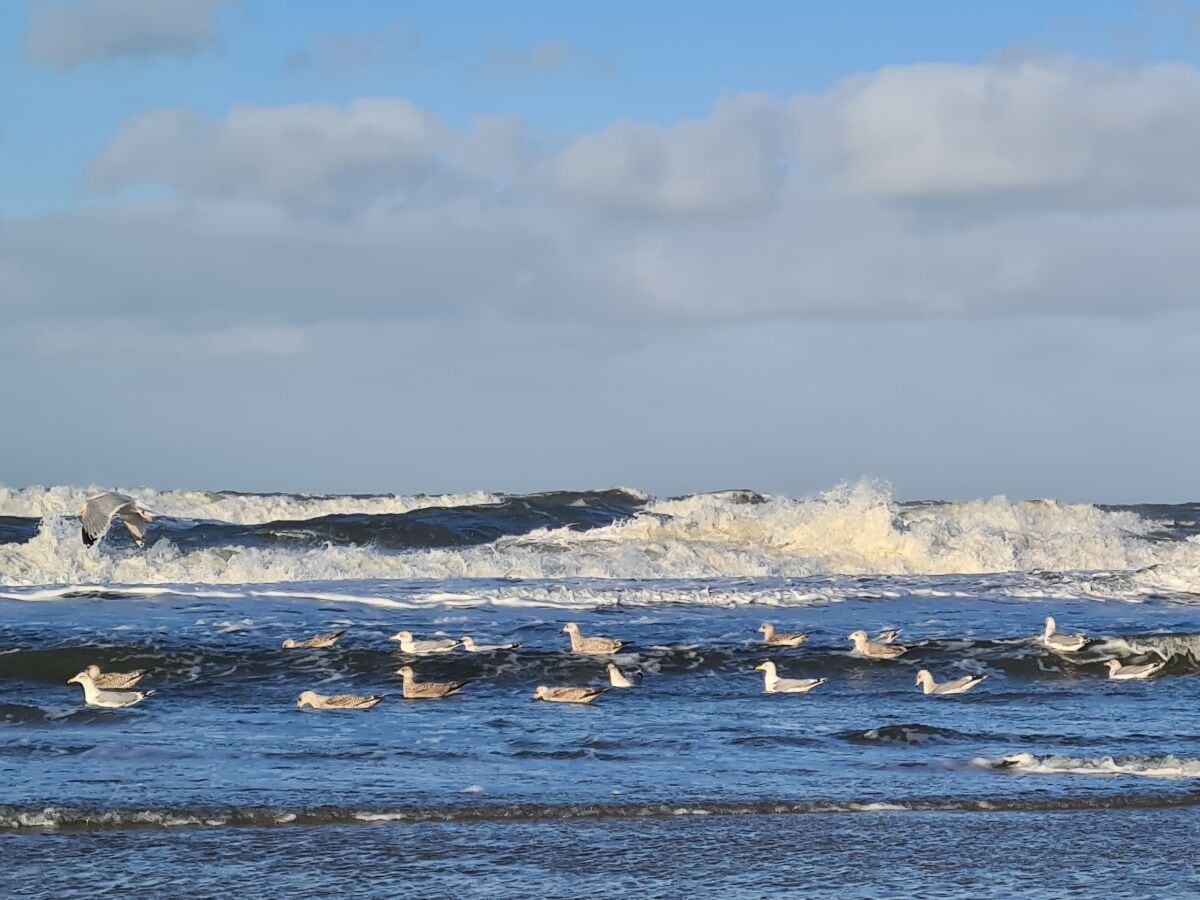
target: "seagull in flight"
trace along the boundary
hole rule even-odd
[[[119,493],[107,492],[89,498],[80,512],[82,523],[82,538],[84,545],[90,547],[102,538],[108,530],[114,516],[119,516],[139,548],[145,546],[145,524],[154,521],[155,516],[139,506],[133,498]]]

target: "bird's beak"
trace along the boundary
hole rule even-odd
[[[765,669],[765,666],[762,664],[755,666],[755,671],[760,671]]]
[[[74,676],[67,680],[66,684],[78,683],[78,675]]]
[[[141,517],[147,522],[152,522],[156,520],[156,515],[145,510],[141,510]]]

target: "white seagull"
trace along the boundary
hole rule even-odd
[[[135,705],[154,693],[154,691],[120,691],[99,689],[89,672],[85,670],[68,680],[68,684],[77,683],[82,686],[86,705],[91,706],[110,708],[121,708]]]
[[[280,646],[284,649],[324,649],[334,646],[342,636],[346,633],[345,629],[304,639],[285,639]]]
[[[1088,642],[1087,636],[1081,634],[1071,635],[1060,634],[1056,632],[1057,625],[1055,620],[1051,615],[1045,618],[1044,631],[1041,637],[1041,643],[1050,650],[1065,652],[1074,652],[1082,649]]]
[[[852,654],[857,656],[874,659],[895,659],[907,652],[908,648],[900,644],[872,642],[865,631],[860,629],[847,636],[855,644]]]
[[[402,651],[409,654],[420,655],[442,654],[451,652],[460,645],[459,641],[451,639],[419,640],[414,640],[412,633],[408,631],[400,631],[390,637],[390,641],[399,642]]]
[[[1162,670],[1166,666],[1166,661],[1140,665],[1123,665],[1119,660],[1111,659],[1105,663],[1109,671],[1109,680],[1141,680],[1148,679]]]
[[[634,682],[624,675],[614,663],[607,664],[607,672],[610,681],[610,685],[615,688],[631,688],[635,687]]]
[[[298,698],[297,705],[298,710],[307,707],[319,710],[362,710],[369,709],[380,703],[384,697],[377,695],[323,695],[317,692],[309,690],[301,693]]]
[[[928,670],[922,669],[917,673],[915,683],[922,688],[924,695],[949,695],[966,693],[975,687],[988,677],[987,675],[970,675],[942,683],[936,682]]]
[[[807,693],[827,682],[826,678],[788,679],[778,677],[775,663],[771,661],[766,661],[756,666],[756,671],[764,671],[764,691],[768,693]]]
[[[505,651],[514,651],[520,649],[522,645],[518,642],[504,644],[488,645],[483,645],[477,644],[472,636],[463,636],[461,642],[463,649],[468,652],[479,653],[485,653]]]
[[[119,516],[136,543],[140,547],[145,547],[145,523],[154,522],[155,516],[138,505],[134,499],[126,495],[113,492],[107,492],[89,498],[80,511],[82,522],[82,538],[84,545],[90,547],[103,537],[107,531],[114,516]]]

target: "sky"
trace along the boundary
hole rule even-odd
[[[1200,4],[1174,0],[967,4],[936,0],[790,3],[328,2],[289,0],[16,0],[0,13],[0,484],[82,484],[324,492],[523,491],[629,485],[660,495],[738,487],[801,495],[859,477],[888,481],[903,498],[1045,497],[1104,502],[1197,500],[1200,359]]]

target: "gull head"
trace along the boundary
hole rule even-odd
[[[562,631],[570,634],[579,632],[579,628],[576,623],[570,622],[563,627]]]
[[[1056,622],[1053,616],[1046,616],[1044,624],[1044,633],[1046,637],[1048,637],[1054,634],[1056,630]]]
[[[868,641],[868,636],[866,632],[860,629],[853,632],[848,635],[847,638],[857,644],[864,643]]]
[[[1118,671],[1123,667],[1120,661],[1116,659],[1110,659],[1105,661],[1105,666],[1109,669],[1110,674]]]
[[[289,639],[283,640],[281,647],[284,649],[293,649],[298,646],[298,642],[294,639]]]
[[[535,691],[533,700],[543,700],[548,698],[549,694],[549,688],[544,686],[538,686]]]
[[[934,679],[932,675],[928,670],[922,669],[916,674],[915,684],[921,686],[928,684],[933,684]]]
[[[476,647],[473,637],[469,636],[463,636],[461,639],[462,646],[469,651],[474,651]]]
[[[759,632],[765,634],[771,634],[774,630],[774,624],[767,622],[769,623],[764,623],[756,630]]]
[[[100,675],[100,670],[99,666],[94,664],[86,667],[84,671],[90,677],[94,679]]]
[[[400,642],[412,641],[412,634],[408,631],[400,631],[388,638],[389,641]]]
[[[406,679],[412,679],[414,676],[414,671],[412,667],[406,665],[396,670],[395,674],[399,675]]]
[[[296,705],[298,710],[310,705],[315,708],[316,693],[312,691],[305,691],[300,694]]]
[[[93,681],[92,677],[88,671],[85,670],[78,673],[67,681],[67,684],[77,683],[80,684]]]
[[[755,671],[762,671],[773,675],[776,667],[774,661],[764,661],[755,667]]]

